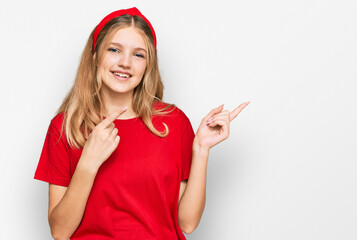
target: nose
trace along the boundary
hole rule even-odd
[[[118,61],[118,66],[125,68],[130,68],[131,64],[131,55],[127,52],[123,52],[125,53],[120,54],[120,57]]]

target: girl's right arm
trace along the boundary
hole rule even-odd
[[[107,160],[112,153],[118,146],[120,138],[117,134],[118,132],[113,122],[116,118],[126,111],[125,108],[114,113],[97,125],[93,130],[83,148],[82,153],[68,187],[65,187],[52,184],[49,185],[49,200],[48,219],[51,230],[52,237],[57,240],[68,240],[78,227],[82,219],[88,198],[92,188],[95,177],[99,168],[103,162]]]
[[[96,171],[89,169],[83,163],[82,159],[80,159],[68,187],[58,186],[60,185],[49,184],[49,200],[48,219],[51,230],[52,237],[56,240],[68,240],[77,228],[79,225],[83,216],[88,197],[90,193],[96,175]]]

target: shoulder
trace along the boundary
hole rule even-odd
[[[174,104],[171,104],[174,106],[170,106],[168,109],[173,111],[164,116],[160,116],[156,118],[154,118],[160,122],[163,122],[167,124],[171,129],[173,129],[182,135],[183,135],[188,132],[192,131],[193,128],[190,120],[186,113],[178,106]],[[160,107],[164,107],[170,105],[170,104],[164,102],[160,102],[158,106]]]
[[[51,120],[50,124],[50,128],[59,132],[61,132],[62,126],[64,119],[65,113],[63,112],[61,113],[59,113],[54,116]]]
[[[189,121],[189,119],[182,109],[175,104],[172,104],[160,101],[160,102],[158,101],[153,104],[153,107],[158,110],[160,109],[164,109],[169,112],[167,115],[168,117],[173,118],[179,120],[179,122],[185,122]]]

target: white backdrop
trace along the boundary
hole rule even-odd
[[[250,104],[231,124],[230,138],[211,149],[208,166],[206,207],[199,227],[187,239],[261,240],[342,239],[357,239],[357,200],[356,185],[357,155],[356,151],[357,135],[356,93],[357,87],[357,3],[353,0],[316,0],[190,1],[44,1],[4,1],[0,2],[1,84],[0,102],[1,106],[1,156],[0,239],[51,239],[47,220],[48,184],[33,179],[49,122],[72,84],[83,48],[92,29],[108,13],[118,9],[136,6],[152,23],[157,33],[160,70],[165,84],[164,101],[174,103],[186,113],[196,131],[201,120],[211,109],[225,103],[225,109],[232,110],[242,102],[250,100]]]

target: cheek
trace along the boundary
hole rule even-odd
[[[108,74],[108,71],[110,71],[113,65],[113,61],[110,60],[112,59],[104,59],[101,65],[100,64],[100,68],[99,66],[97,70],[103,77],[103,74]]]
[[[109,54],[107,54],[103,59],[101,66],[103,69],[107,69],[112,67],[114,64],[118,62],[118,60],[116,56],[113,56]]]
[[[97,76],[100,78],[102,78],[104,74],[104,70],[102,67],[98,69],[97,72]]]
[[[136,65],[136,71],[141,74],[143,75],[145,73],[146,67],[146,61],[140,61],[142,62],[138,62]]]

